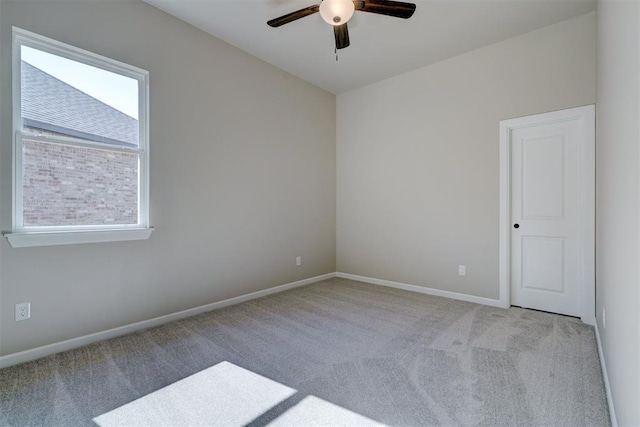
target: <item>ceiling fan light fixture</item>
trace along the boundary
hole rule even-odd
[[[320,14],[324,21],[331,25],[337,26],[347,23],[353,15],[355,10],[355,6],[352,0],[323,0],[320,5],[319,10]]]

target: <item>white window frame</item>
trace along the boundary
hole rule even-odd
[[[13,26],[12,79],[13,101],[13,173],[12,232],[4,234],[12,247],[22,247],[148,239],[153,229],[149,224],[149,152],[148,129],[148,71],[107,58]],[[137,80],[139,91],[138,115],[139,131],[137,148],[113,146],[61,136],[42,135],[23,130],[21,100],[21,46],[25,46],[122,75]],[[60,145],[98,149],[114,152],[137,154],[139,159],[138,180],[138,223],[129,225],[25,226],[23,222],[23,140],[28,140],[53,143]]]

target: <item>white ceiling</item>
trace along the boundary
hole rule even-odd
[[[414,16],[407,20],[357,11],[348,23],[351,43],[348,48],[338,51],[339,61],[335,60],[333,30],[317,13],[277,28],[270,28],[266,23],[269,19],[315,4],[320,0],[143,0],[148,3],[197,27],[259,58],[333,93],[340,93],[449,58],[484,46],[595,10],[595,0],[412,0],[418,5]]]

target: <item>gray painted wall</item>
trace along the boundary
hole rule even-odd
[[[335,97],[139,1],[2,1],[0,23],[0,229],[11,229],[11,26],[16,26],[150,71],[151,221],[156,230],[148,241],[16,249],[0,238],[0,356],[186,309],[313,276],[335,271]],[[18,323],[13,321],[14,303],[28,301],[32,303],[32,319]],[[303,256],[303,266],[295,267],[296,255]]]
[[[640,151],[639,147],[640,135],[639,121],[640,111],[640,3],[636,1],[598,1],[598,51],[596,181],[596,223],[597,325],[601,338],[617,418],[620,426],[640,426],[640,274]],[[603,322],[602,310],[606,310],[606,328]]]
[[[353,91],[338,95],[337,115],[337,236],[337,271],[494,299],[498,298],[499,143],[498,125],[500,120],[595,103],[596,25],[595,12],[575,18]],[[467,265],[467,277],[458,276],[458,264]]]

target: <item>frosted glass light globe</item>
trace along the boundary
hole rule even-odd
[[[355,8],[354,4],[352,0],[323,0],[320,5],[319,10],[324,21],[331,25],[336,26],[345,24],[353,16]]]

